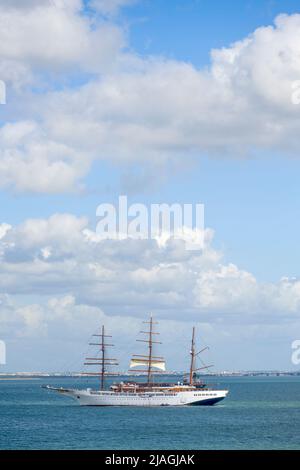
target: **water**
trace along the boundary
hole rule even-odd
[[[79,385],[78,380],[70,378],[27,380],[0,381],[0,449],[182,449],[300,449],[300,377],[281,377],[267,378],[244,377],[240,378],[215,378],[221,387],[229,387],[230,396],[214,407],[171,407],[145,408],[123,407],[80,407],[69,398],[41,389],[41,385],[47,384],[70,387]],[[87,384],[81,379],[81,385],[84,389]]]

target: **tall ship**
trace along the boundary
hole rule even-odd
[[[106,334],[104,325],[99,335],[92,335],[99,338],[98,342],[88,343],[93,346],[97,346],[98,352],[94,357],[87,357],[84,365],[89,366],[94,366],[98,367],[98,372],[86,372],[81,375],[100,376],[100,386],[97,391],[90,388],[83,389],[59,388],[48,386],[44,387],[49,390],[54,390],[62,395],[74,398],[81,406],[160,406],[213,405],[227,397],[228,390],[220,390],[212,388],[202,381],[197,380],[197,372],[212,366],[196,367],[196,359],[207,347],[197,352],[195,344],[195,327],[193,327],[190,354],[190,365],[189,372],[184,376],[182,381],[175,383],[165,383],[154,380],[154,376],[166,372],[166,367],[164,357],[154,355],[154,347],[162,342],[157,341],[158,332],[153,330],[156,324],[151,315],[149,321],[142,322],[148,326],[140,333],[144,335],[142,339],[136,340],[147,344],[147,350],[145,354],[134,354],[130,361],[130,370],[134,370],[145,377],[146,381],[122,381],[118,383],[114,383],[107,389],[105,382],[106,376],[112,375],[108,367],[118,365],[117,360],[107,355],[107,348],[113,346],[108,339],[112,337]]]

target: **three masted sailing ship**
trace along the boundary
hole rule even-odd
[[[147,343],[148,347],[147,354],[136,354],[131,357],[130,368],[143,367],[135,371],[145,375],[146,381],[142,382],[132,381],[122,381],[116,384],[112,384],[107,390],[105,386],[105,377],[111,374],[107,367],[118,365],[117,360],[107,356],[107,348],[114,345],[107,342],[111,336],[107,335],[103,325],[100,335],[92,335],[100,338],[99,342],[90,343],[90,345],[98,347],[98,356],[86,358],[85,366],[95,366],[100,370],[96,372],[87,372],[82,375],[90,375],[100,376],[100,390],[94,390],[90,388],[84,389],[73,389],[59,388],[47,386],[47,389],[54,390],[77,401],[80,405],[87,406],[172,406],[195,405],[213,405],[226,397],[228,390],[219,390],[209,387],[204,383],[196,379],[197,371],[211,366],[196,367],[196,357],[207,348],[196,353],[195,340],[195,327],[193,328],[190,355],[190,371],[184,378],[182,382],[172,383],[155,382],[154,374],[166,372],[165,361],[163,357],[154,355],[154,346],[162,343],[156,339],[159,334],[153,327],[157,324],[150,315],[150,320],[143,323],[148,325],[148,330],[140,332],[146,336],[136,341]]]

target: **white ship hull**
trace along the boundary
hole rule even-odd
[[[62,394],[70,397],[74,399],[82,406],[142,406],[146,407],[153,406],[182,406],[186,405],[203,406],[212,405],[224,399],[228,395],[228,390],[198,390],[178,392],[154,392],[132,393],[109,391],[94,391],[90,389],[63,389],[48,387]]]

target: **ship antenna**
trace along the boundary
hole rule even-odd
[[[117,359],[107,358],[106,355],[106,348],[115,345],[109,344],[105,342],[105,338],[110,338],[113,336],[105,334],[105,328],[102,324],[101,334],[95,334],[92,336],[100,337],[100,343],[89,343],[89,345],[96,346],[100,346],[101,357],[87,357],[84,365],[94,365],[101,366],[100,372],[94,373],[85,373],[81,375],[95,375],[100,376],[100,390],[104,390],[105,384],[105,376],[107,375],[107,371],[106,367],[110,365],[118,365]]]

